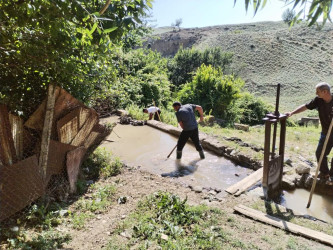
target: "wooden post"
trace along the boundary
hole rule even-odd
[[[7,108],[4,104],[0,104],[0,163],[1,161],[3,165],[11,165],[17,161],[17,157],[12,134],[11,129],[8,110]]]
[[[263,174],[263,179],[262,183],[263,187],[268,187],[268,180],[269,164],[270,154],[268,153],[266,153],[270,151],[271,127],[271,124],[268,119],[265,122],[265,135],[264,148],[264,152],[266,152],[264,155]]]
[[[47,177],[47,166],[49,154],[49,148],[51,133],[53,123],[53,119],[55,102],[55,92],[56,88],[54,84],[49,84],[48,91],[46,107],[44,119],[44,124],[42,133],[41,148],[39,159],[39,167],[43,172],[43,176],[45,181]]]

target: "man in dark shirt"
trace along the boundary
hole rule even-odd
[[[204,159],[205,157],[202,147],[199,140],[198,125],[194,113],[196,109],[200,115],[200,121],[203,121],[203,110],[201,106],[192,104],[187,104],[183,105],[179,102],[174,102],[173,107],[176,112],[176,116],[178,121],[180,125],[183,130],[180,135],[178,140],[177,147],[177,159],[181,159],[182,155],[182,151],[188,139],[191,138],[196,148],[199,153],[201,159]]]
[[[316,97],[308,103],[300,106],[293,111],[285,114],[289,117],[295,114],[300,113],[308,109],[312,110],[317,109],[319,114],[319,118],[321,123],[322,129],[319,141],[316,152],[317,162],[319,160],[323,147],[330,123],[332,119],[332,114],[333,100],[332,95],[330,91],[330,84],[323,82],[316,84],[316,93],[317,97]],[[333,159],[331,162],[331,166],[330,170],[328,169],[327,156],[330,152],[333,146],[333,137],[331,133],[325,152],[324,157],[321,164],[320,168],[320,172],[318,177],[322,179],[329,179],[331,176],[331,180],[333,180]]]

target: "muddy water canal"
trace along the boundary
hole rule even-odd
[[[177,138],[171,135],[149,126],[141,126],[123,125],[117,124],[110,136],[103,142],[102,146],[109,150],[115,155],[119,157],[130,166],[139,166],[142,170],[167,177],[174,177],[182,183],[189,185],[223,190],[239,181],[253,172],[251,169],[239,166],[228,160],[205,151],[206,158],[201,160],[198,153],[192,143],[187,143],[183,151],[183,155],[181,161],[176,161],[176,149],[168,159],[168,155],[177,143]],[[310,209],[306,209],[309,192],[302,189],[297,189],[292,192],[285,191],[282,200],[282,205],[301,213],[307,214],[333,224],[333,197],[324,196],[315,194],[314,193]],[[103,120],[103,122],[117,122],[119,117],[111,117]],[[228,194],[222,191],[219,195],[220,197]]]

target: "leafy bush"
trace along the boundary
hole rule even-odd
[[[169,78],[172,84],[176,86],[179,86],[188,82],[192,81],[193,76],[195,71],[203,64],[207,65],[211,65],[216,68],[220,68],[224,72],[226,68],[231,62],[232,54],[227,52],[223,52],[221,48],[217,47],[215,48],[209,48],[202,52],[198,50],[192,49],[185,49],[181,48],[174,57],[168,62]]]
[[[118,67],[119,71],[118,75],[120,84],[119,85],[119,90],[123,92],[124,97],[122,99],[122,106],[126,107],[128,105],[132,103],[141,106],[146,106],[151,104],[153,99],[156,103],[156,105],[166,105],[171,96],[170,85],[167,75],[167,69],[166,65],[167,61],[158,53],[150,50],[138,49],[125,54],[119,55],[118,56],[117,60],[119,64]]]
[[[178,98],[183,103],[193,103],[201,105],[206,112],[210,110],[212,114],[217,116],[223,119],[229,120],[230,118],[228,116],[232,107],[234,103],[240,96],[240,91],[244,84],[244,83],[240,78],[236,78],[232,75],[224,75],[220,69],[217,69],[211,66],[202,65],[197,71],[195,76],[192,82],[185,84],[183,88],[179,93]]]
[[[251,125],[262,124],[264,123],[262,119],[264,118],[266,114],[273,110],[272,106],[265,103],[259,98],[254,97],[252,94],[248,93],[243,93],[240,98],[236,101],[235,106],[234,112],[235,114],[234,116],[236,121],[245,124]]]
[[[105,150],[107,149],[103,148],[97,148],[82,165],[82,167],[86,172],[89,178],[97,179],[99,177],[108,178],[106,177],[114,176],[120,174],[123,166],[123,164],[118,157],[113,157],[111,153]]]

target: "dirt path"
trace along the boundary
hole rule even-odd
[[[179,182],[179,179],[165,178],[147,173],[139,170],[126,168],[122,174],[101,182],[107,184],[114,183],[118,189],[111,208],[101,214],[97,214],[94,218],[87,222],[85,228],[80,230],[75,230],[67,225],[59,230],[69,233],[73,239],[64,249],[101,249],[107,246],[110,238],[119,224],[134,210],[137,204],[141,199],[150,194],[160,190],[176,194],[183,199],[187,197],[189,205],[198,205],[203,203],[208,205],[217,207],[223,210],[226,218],[225,229],[234,236],[240,239],[251,246],[255,246],[260,249],[285,249],[289,248],[300,249],[308,248],[313,249],[331,249],[321,244],[298,236],[285,233],[284,231],[249,219],[240,215],[233,213],[233,207],[240,203],[248,205],[261,198],[255,196],[243,195],[237,198],[230,196],[226,196],[216,201],[209,202],[207,198],[209,192],[204,190],[200,193],[193,192],[190,188],[185,186]],[[117,199],[122,196],[128,197],[126,204],[118,204]]]

